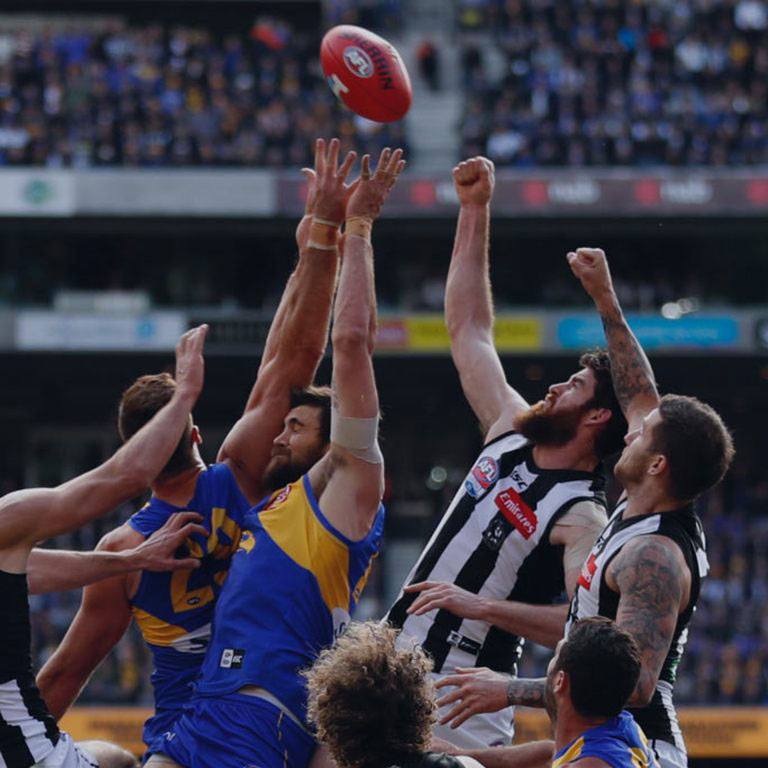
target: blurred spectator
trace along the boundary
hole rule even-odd
[[[323,80],[317,57],[320,42],[312,36],[295,34],[284,22],[266,18],[257,20],[249,34],[229,34],[220,39],[204,29],[155,25],[131,27],[112,21],[96,29],[76,26],[5,35],[0,40],[0,165],[47,165],[52,167],[217,165],[222,166],[297,166],[310,162],[314,137],[339,135],[346,147],[376,153],[386,144],[404,145],[403,125],[370,124],[363,135],[356,130],[355,116],[338,105]]]
[[[424,39],[417,48],[416,55],[420,74],[427,84],[430,90],[437,91],[440,89],[439,56],[439,51],[433,42],[428,39]]]
[[[733,166],[768,162],[768,5],[762,0],[714,0],[710,2],[614,3],[543,0],[461,0],[459,17],[465,27],[486,28],[506,61],[504,75],[491,81],[481,62],[476,33],[466,42],[462,54],[467,114],[461,127],[462,157],[485,151],[499,164],[512,166],[687,165]]]

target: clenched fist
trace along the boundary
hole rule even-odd
[[[461,205],[487,205],[490,201],[493,193],[495,182],[495,170],[493,162],[486,158],[478,156],[461,162],[453,170],[454,185]]]
[[[614,294],[612,281],[605,253],[602,249],[583,247],[567,254],[567,259],[572,272],[580,281],[585,290],[596,303],[611,298]]]

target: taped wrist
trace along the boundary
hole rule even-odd
[[[338,234],[338,226],[331,222],[314,216],[310,227],[308,247],[320,250],[335,250],[337,246]]]
[[[347,218],[345,224],[345,233],[348,235],[355,235],[363,238],[369,241],[371,240],[371,236],[373,221],[367,217],[353,216],[354,217]]]
[[[333,406],[331,414],[331,441],[337,445],[346,449],[357,458],[372,464],[378,464],[383,463],[383,457],[378,442],[378,417],[366,418],[347,417],[342,415],[337,408]]]

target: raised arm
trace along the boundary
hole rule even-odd
[[[655,691],[664,661],[669,651],[680,612],[688,603],[690,592],[690,575],[681,552],[678,547],[665,537],[649,535],[638,537],[626,545],[610,565],[606,574],[606,584],[620,594],[615,621],[617,625],[631,634],[640,649],[642,665],[640,676],[635,690],[628,703],[631,706],[644,706],[649,703]]]
[[[629,431],[635,430],[646,415],[656,408],[660,401],[652,369],[647,357],[625,319],[614,288],[604,251],[596,248],[581,248],[567,254],[567,258],[571,269],[593,301],[602,321],[607,341],[613,383],[617,398],[628,423]]]
[[[515,416],[529,404],[509,386],[494,343],[493,330],[493,306],[489,270],[489,247],[490,203],[494,186],[494,167],[492,162],[481,156],[460,163],[453,171],[454,183],[461,204],[452,256],[447,280],[445,302],[445,318],[451,341],[452,357],[460,376],[464,392],[488,440],[512,428]]]
[[[83,552],[36,548],[31,551],[27,565],[27,580],[30,594],[41,594],[76,589],[104,579],[140,570],[157,571],[169,571],[196,568],[199,564],[198,558],[192,557],[175,558],[176,551],[194,532],[207,537],[207,529],[197,524],[203,517],[195,512],[182,512],[170,516],[164,525],[156,531],[146,540],[131,548],[119,551],[97,549],[92,552]]]
[[[349,153],[339,166],[339,140],[334,138],[328,145],[320,138],[316,146],[315,170],[303,169],[309,181],[307,211],[312,211],[311,223],[306,212],[297,232],[300,256],[296,269],[289,279],[269,333],[260,367],[243,415],[228,434],[219,452],[218,460],[227,462],[232,468],[243,491],[255,502],[262,496],[262,475],[270,459],[273,439],[281,431],[284,417],[289,409],[291,390],[310,385],[326,348],[333,292],[336,284],[338,261],[338,232],[344,217],[346,202],[354,187],[344,183],[355,160],[355,153]]]
[[[384,149],[380,157],[375,174],[371,175],[368,155],[363,158],[360,182],[347,205],[347,222],[339,284],[334,310],[333,342],[333,400],[330,452],[310,471],[310,480],[325,514],[340,532],[352,539],[361,539],[367,534],[383,493],[383,461],[377,439],[379,405],[372,361],[376,327],[376,312],[371,229],[385,199],[405,166],[401,150]]]
[[[202,353],[207,326],[201,326],[183,335],[176,349],[176,391],[169,403],[147,424],[102,465],[53,489],[28,489],[9,494],[0,501],[0,567],[14,572],[24,572],[29,552],[37,542],[78,528],[145,490],[163,468],[177,446],[189,421],[191,410],[202,388],[204,367]]]

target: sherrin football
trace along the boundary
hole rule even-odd
[[[359,115],[373,121],[385,123],[400,120],[407,112],[412,102],[412,90],[409,76],[397,50],[383,38],[363,28],[351,25],[341,25],[333,28],[326,33],[322,41],[320,55],[322,69],[332,91],[346,106]]]

